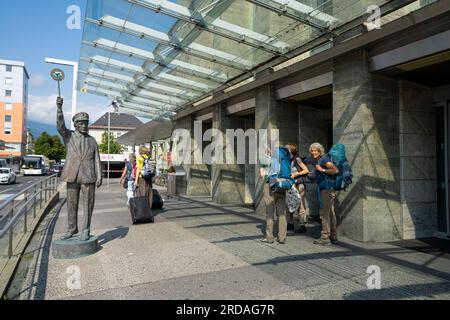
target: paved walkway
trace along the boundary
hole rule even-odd
[[[98,235],[101,250],[92,256],[71,260],[58,260],[51,258],[50,243],[64,232],[66,210],[64,199],[43,222],[29,247],[8,295],[10,299],[363,299],[450,299],[450,260],[446,257],[424,253],[388,244],[363,244],[342,238],[339,245],[320,247],[312,244],[312,239],[320,234],[319,226],[310,227],[306,235],[289,234],[285,245],[259,243],[264,225],[264,220],[245,208],[217,205],[205,198],[181,199],[167,199],[164,209],[153,224],[131,226],[130,216],[125,206],[126,199],[124,189],[113,183],[110,188],[104,187],[98,190],[93,222],[93,234]],[[379,266],[381,273],[381,289],[367,290],[368,266]],[[81,288],[70,288],[70,278],[80,270]]]

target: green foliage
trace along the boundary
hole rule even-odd
[[[61,141],[59,136],[57,135],[50,136],[45,130],[34,143],[35,145],[35,153],[38,154],[43,155],[50,159],[57,161],[55,162],[60,162],[61,159],[65,158],[66,151],[64,145]]]
[[[111,132],[110,131],[109,142],[110,142],[109,147],[109,154],[121,154],[125,151],[125,147],[117,143],[116,142]],[[101,144],[99,145],[99,149],[100,153],[104,154],[108,154],[108,135],[107,131],[104,131],[102,135]]]

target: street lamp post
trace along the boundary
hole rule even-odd
[[[108,150],[108,154],[107,169],[107,186],[109,189],[110,183],[110,111],[108,111],[108,137],[107,142],[108,140],[108,147],[107,145]]]
[[[110,118],[111,113],[112,112],[108,111],[108,135],[107,139],[108,143],[107,147],[108,149],[108,153],[107,172],[107,186],[109,189],[110,181],[110,139],[111,135],[110,130],[111,120],[111,116]],[[115,100],[110,104],[112,105],[114,109],[114,113],[118,113],[118,108],[119,108],[116,100]]]
[[[71,66],[73,67],[73,73],[72,94],[72,117],[74,116],[76,112],[77,98],[77,92],[76,88],[77,84],[78,66],[78,62],[71,61],[58,59],[50,58],[45,58],[45,62],[47,63],[60,65]],[[74,130],[74,127],[72,122],[71,127],[71,129]]]

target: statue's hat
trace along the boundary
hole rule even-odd
[[[84,112],[80,112],[80,113],[75,114],[72,119],[73,122],[78,121],[89,121],[89,117],[88,113]]]

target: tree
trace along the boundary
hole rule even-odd
[[[100,153],[105,154],[122,154],[125,149],[126,148],[116,142],[111,132],[110,131],[109,140],[109,153],[108,150],[108,135],[107,131],[104,131],[102,135],[101,144],[99,145],[99,149]]]
[[[35,154],[43,155],[50,159],[57,161],[55,162],[60,162],[65,156],[66,152],[64,144],[61,141],[59,136],[57,135],[50,136],[47,132],[44,131],[35,142]]]

